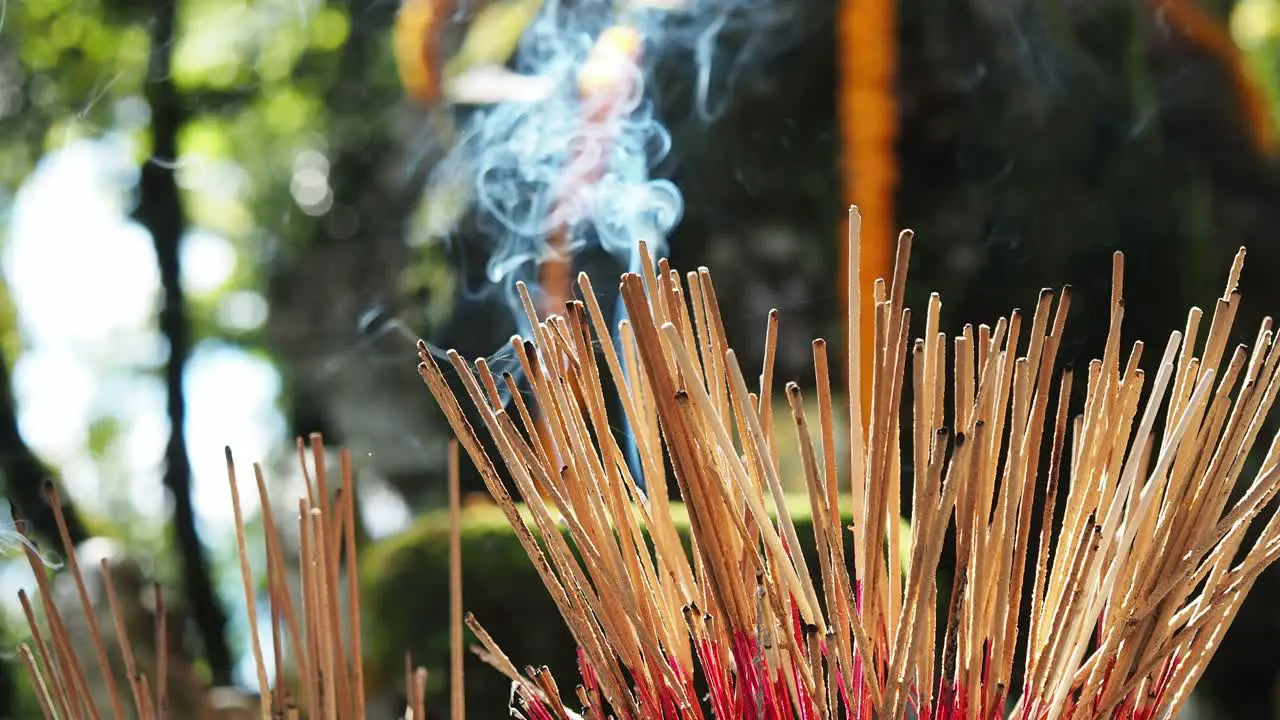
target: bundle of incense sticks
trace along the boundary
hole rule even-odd
[[[833,406],[829,349],[821,339],[813,342],[818,418],[808,418],[798,384],[782,387],[791,417],[774,419],[772,364],[778,317],[770,313],[764,370],[753,390],[725,337],[713,284],[705,268],[681,277],[664,262],[621,278],[629,318],[618,325],[627,374],[588,278],[578,276],[582,299],[540,322],[523,293],[535,337],[511,341],[541,412],[534,415],[510,378],[448,352],[516,490],[530,500],[528,523],[426,346],[419,371],[543,579],[579,647],[581,683],[567,700],[544,667],[520,673],[472,617],[482,655],[517,685],[516,711],[538,720],[567,718],[570,701],[588,718],[1170,718],[1183,705],[1257,576],[1280,556],[1280,515],[1273,513],[1253,541],[1245,533],[1280,488],[1280,438],[1274,439],[1239,500],[1229,502],[1280,387],[1280,351],[1269,319],[1261,324],[1253,350],[1226,347],[1238,301],[1242,248],[1205,332],[1200,309],[1191,309],[1184,331],[1170,334],[1152,378],[1139,368],[1143,343],[1121,350],[1123,256],[1113,259],[1109,334],[1104,353],[1082,374],[1055,371],[1071,290],[1042,291],[1029,318],[1019,311],[951,338],[939,331],[940,298],[929,298],[922,338],[914,339],[904,293],[912,235],[902,233],[891,280],[874,285],[874,347],[860,347],[857,280],[850,288],[848,407]],[[784,496],[775,437],[779,431],[797,435],[818,560],[806,560]],[[611,430],[601,384],[610,372],[638,444],[648,495],[639,490]],[[681,547],[667,494],[667,461],[689,515],[692,550]],[[954,579],[939,584],[941,557],[946,537],[954,536]],[[859,215],[850,215],[849,278],[857,279]],[[849,414],[848,455],[837,458],[836,413]],[[1069,408],[1073,383],[1088,384],[1083,408]],[[910,490],[910,525],[901,524],[900,489]],[[869,413],[858,403],[863,383],[871,383]],[[862,375],[864,352],[873,353],[870,378]],[[502,383],[512,390],[510,409],[500,403]],[[838,487],[842,474],[852,478],[846,495]]]
[[[364,720],[367,712],[362,655],[351,458],[345,450],[341,455],[341,482],[331,496],[322,437],[310,436],[314,474],[308,470],[305,443],[298,439],[298,458],[306,485],[306,496],[298,500],[299,596],[291,592],[284,547],[273,513],[262,468],[253,464],[265,535],[267,593],[269,598],[275,683],[270,683],[262,640],[258,635],[258,585],[251,567],[237,476],[230,449],[225,450],[246,608],[259,693],[256,702],[262,720],[306,718],[336,720]],[[157,667],[155,685],[138,664],[106,560],[101,566],[117,643],[110,651],[105,643],[62,514],[60,500],[50,484],[48,494],[89,629],[110,715],[100,709],[84,666],[88,659],[77,656],[49,584],[49,569],[30,543],[23,545],[37,582],[45,623],[41,623],[25,591],[19,594],[33,638],[19,647],[19,655],[33,685],[46,720],[122,718],[187,720],[190,716],[170,711],[171,684],[164,603],[159,587],[155,586]],[[454,680],[452,720],[462,720],[461,618],[457,452],[450,472],[452,535],[450,583],[455,651],[451,669]],[[426,670],[405,659],[406,720],[425,718]],[[223,718],[210,703],[194,700],[197,720]],[[131,711],[120,689],[113,661],[122,662]],[[192,676],[180,688],[197,697],[208,693]]]

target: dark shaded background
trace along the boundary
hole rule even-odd
[[[142,369],[164,379],[172,438],[155,470],[174,503],[164,540],[146,549],[169,561],[174,596],[183,598],[213,681],[228,684],[239,639],[229,642],[225,608],[215,592],[222,539],[200,538],[190,498],[191,470],[184,438],[183,368],[193,343],[212,337],[270,358],[280,374],[290,435],[319,431],[358,450],[360,469],[420,512],[441,502],[444,429],[414,371],[409,332],[470,355],[487,355],[514,330],[505,304],[462,291],[480,284],[488,240],[467,217],[449,242],[415,244],[426,178],[445,150],[426,133],[429,111],[404,102],[388,39],[397,5],[381,0],[225,5],[242,16],[232,33],[202,22],[220,12],[217,0],[26,0],[8,3],[0,43],[0,208],[42,159],[75,135],[92,139],[117,127],[121,104],[143,100],[150,113],[133,135],[158,159],[199,154],[190,140],[193,125],[223,137],[228,158],[253,181],[240,206],[250,220],[230,230],[191,210],[202,190],[179,187],[172,163],[140,162],[129,213],[152,237],[161,287],[155,328],[170,348],[163,364]],[[1168,23],[1148,0],[1018,2],[1014,0],[903,0],[899,9],[899,223],[917,230],[908,302],[921,308],[929,290],[942,292],[944,326],[989,321],[1034,298],[1039,287],[1072,283],[1076,289],[1064,359],[1081,365],[1100,351],[1111,251],[1127,252],[1127,337],[1160,340],[1182,324],[1188,305],[1212,303],[1236,248],[1249,246],[1237,342],[1249,342],[1261,316],[1280,307],[1274,229],[1280,225],[1280,179],[1274,159],[1254,144],[1229,65]],[[659,170],[685,192],[686,215],[670,240],[675,267],[712,266],[731,338],[744,357],[758,361],[767,309],[783,309],[778,376],[809,382],[808,339],[838,332],[835,238],[843,214],[836,109],[834,5],[807,0],[777,34],[756,47],[721,116],[709,123],[693,112],[692,54],[678,50],[658,59],[651,84],[660,115],[671,126],[675,151]],[[1273,572],[1262,578],[1206,676],[1204,691],[1224,717],[1277,717],[1278,580]],[[226,291],[261,293],[270,311],[264,325],[247,331],[219,325],[215,306],[183,295],[179,249],[191,229],[213,229],[234,244],[240,264]],[[0,377],[0,470],[5,494],[41,536],[52,528],[38,488],[51,468],[24,443],[9,379]],[[1213,17],[1250,37],[1245,58],[1256,81],[1270,92],[1275,86],[1280,5],[1276,0],[1196,0]],[[323,213],[305,212],[288,191],[293,162],[307,148],[326,156],[332,205]],[[229,48],[215,70],[182,70],[182,49],[202,38]],[[8,368],[24,347],[10,307],[0,328]],[[303,106],[296,123],[272,120],[282,96]],[[14,687],[8,674],[0,685],[0,717]],[[77,537],[109,526],[76,520]],[[601,287],[617,269],[598,262]]]

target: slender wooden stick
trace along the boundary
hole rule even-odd
[[[123,702],[119,694],[115,678],[93,607],[78,564],[76,548],[72,542],[62,510],[60,498],[56,487],[51,481],[45,484],[45,492],[53,511],[61,540],[65,549],[68,568],[74,581],[89,630],[98,663],[114,715],[119,720],[123,720],[124,716]]]
[[[254,471],[262,512],[268,562],[268,572],[274,579],[274,589],[272,595],[273,610],[283,615],[290,639],[290,645],[296,670],[300,678],[310,678],[311,671],[305,646],[305,638],[297,618],[291,591],[284,566],[284,557],[262,467],[255,462]],[[277,683],[282,682],[278,676]]]
[[[459,450],[457,440],[452,440],[449,445],[448,476],[450,523],[450,658],[451,720],[465,720],[465,705],[463,655],[463,621],[460,488],[459,467]]]
[[[362,627],[359,582],[359,566],[355,532],[355,507],[357,497],[355,493],[351,456],[349,450],[344,449],[341,455],[343,489],[349,501],[345,504],[346,516],[344,539],[345,555],[347,563],[347,593],[350,606],[348,613],[349,633],[351,640],[351,655],[350,659],[351,685],[354,690],[355,712],[362,717],[366,712],[366,695],[363,665]]]
[[[100,568],[103,578],[103,583],[115,629],[117,640],[122,656],[134,703],[135,709],[141,717],[144,712],[141,689],[138,683],[140,679],[128,630],[122,611],[119,600],[116,594],[108,560],[104,557],[100,562]]]
[[[270,695],[270,688],[262,649],[258,631],[258,618],[255,585],[251,569],[249,564],[239,490],[231,448],[226,447],[225,454],[228,481],[232,502],[233,514],[236,530],[236,540],[246,604],[246,613],[257,677],[260,698],[267,699]],[[269,706],[264,703],[261,714],[262,720],[271,720]]]
[[[153,595],[155,618],[155,644],[157,660],[157,677],[155,690],[157,694],[155,709],[159,720],[166,720],[169,716],[168,690],[169,678],[169,636],[167,612],[160,584],[153,584]]]
[[[759,393],[752,393],[725,338],[708,272],[680,275],[640,246],[641,273],[624,275],[620,289],[630,319],[618,327],[625,373],[586,277],[579,278],[587,300],[566,305],[565,314],[539,323],[526,293],[534,338],[512,341],[542,413],[536,433],[522,434],[498,403],[497,384],[482,361],[475,368],[449,354],[518,489],[527,497],[543,491],[555,510],[529,508],[547,548],[523,538],[528,530],[431,358],[424,350],[420,372],[534,560],[582,650],[586,716],[632,720],[668,714],[668,705],[704,712],[665,668],[702,668],[715,718],[770,713],[777,717],[899,717],[908,710],[932,717],[992,718],[1015,697],[1018,720],[1089,717],[1147,718],[1178,705],[1259,570],[1280,558],[1280,510],[1254,546],[1245,547],[1245,531],[1280,490],[1280,436],[1244,494],[1232,494],[1260,425],[1280,394],[1280,359],[1269,320],[1261,324],[1254,353],[1225,348],[1238,303],[1239,255],[1198,357],[1194,340],[1199,314],[1191,312],[1185,333],[1172,333],[1152,378],[1139,367],[1145,345],[1122,348],[1123,257],[1113,257],[1110,329],[1102,357],[1088,365],[1085,406],[1073,419],[1069,407],[1075,375],[1068,369],[1053,388],[1071,290],[1041,292],[1029,317],[1019,311],[953,337],[954,367],[949,372],[939,296],[930,296],[922,338],[913,339],[905,289],[912,235],[902,233],[892,277],[872,284],[873,342],[863,349],[855,323],[848,334],[850,526],[843,526],[827,347],[813,343],[819,421],[815,443],[798,385],[786,384],[813,526],[817,568],[800,551],[800,534],[783,489],[771,404],[777,315],[770,313]],[[690,519],[690,554],[674,538],[665,487],[639,494],[608,428],[594,346],[614,376],[649,478],[668,458]],[[516,683],[516,706],[536,717],[566,717],[556,685],[541,667],[520,673],[474,624],[483,657]],[[953,526],[957,572],[944,617],[937,616],[937,568]],[[850,277],[856,277],[859,214],[850,216]],[[910,526],[900,520],[903,476],[910,491]],[[1020,668],[1014,650],[1025,636],[1028,648]],[[1040,480],[1041,453],[1048,449],[1047,479]],[[554,524],[563,521],[577,559]],[[852,572],[843,538],[851,530]],[[1015,673],[1025,677],[1024,688],[1008,686]],[[671,628],[681,618],[687,641]],[[516,402],[525,429],[533,424]]]
[[[61,614],[54,600],[47,569],[43,560],[36,552],[17,517],[13,526],[29,542],[23,543],[23,551],[37,583],[42,608],[45,614],[52,645],[66,682],[68,711],[75,717],[82,717],[85,713],[93,720],[98,720],[99,716],[94,698],[90,691],[83,669],[75,653]],[[35,626],[34,616],[28,612],[28,623]],[[64,552],[69,544],[64,537]]]
[[[412,690],[411,694],[414,720],[425,719],[426,715],[425,706],[425,694],[427,678],[427,672],[425,668],[418,667],[413,674]]]
[[[62,659],[58,654],[50,652],[41,632],[28,596],[24,590],[20,590],[18,596],[39,655],[40,663],[45,668],[59,717],[71,717],[74,704],[65,667],[60,667],[55,663],[60,663]],[[79,708],[74,711],[79,715]]]
[[[815,430],[798,383],[785,384],[814,541],[804,552],[801,517],[785,491],[771,401],[778,318],[771,313],[759,392],[752,392],[726,336],[708,272],[681,275],[640,247],[642,273],[624,275],[621,290],[630,320],[619,324],[621,355],[584,275],[585,300],[540,323],[524,290],[535,338],[511,343],[540,414],[535,419],[511,377],[446,352],[519,494],[544,500],[520,509],[424,344],[419,370],[458,438],[449,448],[450,717],[463,718],[462,626],[471,628],[480,657],[514,682],[513,709],[538,720],[578,720],[564,703],[576,699],[590,720],[724,719],[767,714],[775,718],[998,717],[1013,698],[1016,720],[1150,718],[1180,707],[1260,573],[1280,558],[1280,510],[1266,510],[1280,491],[1280,434],[1246,478],[1246,462],[1280,394],[1280,347],[1270,320],[1260,324],[1253,351],[1227,347],[1239,301],[1240,253],[1201,344],[1198,310],[1170,337],[1151,377],[1140,368],[1144,344],[1122,348],[1123,258],[1113,259],[1111,325],[1102,357],[1088,364],[1082,410],[1071,417],[1072,370],[1053,383],[1070,293],[1041,292],[1028,322],[1020,311],[952,338],[954,368],[948,368],[940,298],[930,295],[922,338],[912,338],[904,284],[912,235],[902,234],[893,277],[873,284],[874,344],[867,351],[869,409],[849,397],[849,447],[838,449],[827,345],[813,342],[818,422]],[[229,449],[228,475],[263,718],[301,718],[285,687],[285,649],[293,655],[309,718],[364,718],[354,484],[349,452],[341,455],[341,482],[331,498],[321,438],[311,437],[312,482],[303,441],[297,451],[307,489],[299,503],[301,618],[294,609],[281,544],[260,465],[253,468],[263,512],[276,687],[268,687],[239,493]],[[583,684],[564,696],[545,666],[518,669],[462,605],[459,449],[465,449],[543,581],[579,647]],[[46,718],[99,718],[39,551],[24,534],[24,552],[36,578],[47,635],[25,593],[19,594],[33,639],[18,650]],[[140,672],[108,565],[102,564],[107,600],[139,720],[168,717],[168,629],[163,599],[156,586],[157,695]],[[603,385],[606,368],[618,385],[647,477],[654,485],[642,493],[613,433]],[[424,717],[426,672],[406,659],[405,686],[410,717]],[[937,571],[952,532],[957,573],[941,616]],[[691,542],[683,546],[665,483],[667,461],[689,518]],[[846,526],[838,463],[849,452],[851,524]],[[69,546],[69,566],[86,614],[87,589]],[[109,673],[108,654],[98,635],[94,651]],[[864,351],[850,334],[851,364]],[[1059,395],[1050,424],[1050,392]],[[1039,455],[1049,450],[1044,481]],[[351,610],[341,617],[344,590]]]
[[[59,716],[55,713],[53,701],[43,675],[29,646],[24,643],[19,646],[19,655],[31,681],[36,690],[36,696],[45,720],[54,720]]]

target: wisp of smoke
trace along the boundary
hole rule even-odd
[[[475,112],[462,131],[459,143],[437,168],[433,184],[463,181],[471,184],[478,228],[492,244],[486,278],[509,306],[520,335],[532,335],[515,289],[522,280],[538,301],[543,291],[536,281],[536,267],[546,261],[568,261],[586,248],[604,250],[626,271],[639,272],[638,242],[645,240],[657,258],[665,254],[667,237],[684,213],[683,197],[674,183],[651,175],[672,150],[672,134],[660,119],[650,87],[655,60],[666,53],[690,57],[695,90],[694,111],[699,119],[710,122],[722,112],[729,90],[758,44],[756,40],[784,18],[771,0],[671,0],[618,4],[549,0],[523,37],[513,63],[516,73],[538,78],[551,92],[543,100],[500,103]],[[641,64],[624,69],[632,75],[619,85],[629,92],[612,106],[608,122],[590,122],[593,110],[579,93],[579,72],[603,31],[622,22],[633,27],[644,43]],[[634,476],[641,479],[632,433],[626,427],[624,435]],[[742,40],[735,51],[726,50],[720,39],[730,30]],[[626,315],[619,298],[615,322]]]
[[[656,117],[652,100],[646,97],[644,69],[631,67],[630,93],[615,110],[617,120],[607,124],[589,122],[577,91],[577,72],[591,51],[593,39],[609,22],[600,13],[564,11],[560,6],[549,6],[526,34],[515,64],[519,72],[551,80],[554,95],[537,103],[502,103],[475,114],[457,150],[469,157],[480,228],[494,240],[495,248],[488,263],[488,281],[510,292],[518,279],[536,289],[529,271],[560,253],[575,254],[591,243],[597,243],[625,266],[634,266],[637,243],[642,238],[660,245],[683,213],[682,195],[670,181],[650,179],[650,170],[671,151],[671,134]],[[553,251],[547,240],[554,232],[563,232],[567,242]],[[522,316],[517,299],[510,295],[513,313]],[[599,179],[584,185],[583,178],[594,173]]]
[[[63,562],[56,552],[41,549],[20,530],[24,521],[18,520],[8,524],[0,523],[0,558],[6,558],[22,552],[24,548],[31,551],[43,565],[52,570],[61,569]]]

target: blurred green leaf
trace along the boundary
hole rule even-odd
[[[318,50],[331,52],[341,48],[346,41],[350,31],[350,25],[347,15],[343,12],[335,8],[324,8],[315,17],[310,26],[310,37],[312,47]]]
[[[88,451],[93,458],[100,460],[107,455],[112,445],[121,436],[122,428],[118,418],[107,415],[94,418],[88,429],[87,440]]]

